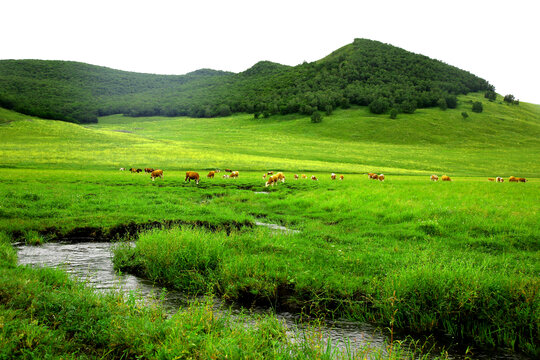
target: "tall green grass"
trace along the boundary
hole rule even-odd
[[[537,351],[535,344],[538,334],[539,294],[540,284],[533,269],[539,266],[531,262],[515,265],[512,258],[488,257],[477,251],[458,251],[436,241],[427,250],[423,244],[398,245],[395,240],[387,239],[395,249],[372,248],[367,254],[363,248],[365,240],[360,240],[351,247],[338,237],[330,242],[301,234],[281,234],[262,229],[225,233],[184,227],[179,229],[155,230],[142,234],[134,247],[119,246],[115,254],[115,263],[118,268],[136,273],[157,282],[191,293],[213,291],[225,298],[248,305],[256,304],[269,305],[275,308],[375,321],[384,325],[391,321],[395,327],[421,333],[442,331],[455,337],[469,339],[484,345],[517,348],[533,353]],[[406,251],[397,250],[396,246],[407,247]],[[516,251],[518,257],[528,252]]]
[[[132,296],[125,297],[118,293],[103,294],[70,279],[65,272],[53,269],[35,269],[24,266],[16,266],[17,256],[6,235],[0,231],[0,359],[20,358],[105,359],[129,358],[166,359],[188,358],[193,359],[224,358],[237,359],[350,359],[368,356],[373,359],[432,358],[428,351],[414,342],[404,346],[397,342],[388,345],[394,350],[390,354],[383,348],[372,348],[368,345],[356,349],[336,347],[331,341],[326,341],[315,332],[305,331],[300,342],[291,342],[287,336],[288,329],[271,315],[244,316],[231,314],[224,309],[217,311],[211,299],[193,301],[170,318],[166,316],[158,302],[145,303]]]

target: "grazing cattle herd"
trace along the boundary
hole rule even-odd
[[[285,182],[285,176],[282,171],[274,175],[274,171],[268,171],[262,175],[263,179],[269,178],[265,183],[265,187],[273,186],[279,182]],[[153,182],[158,177],[163,179],[163,170],[151,168],[144,168],[145,173],[150,173],[150,177]],[[193,171],[187,171],[186,173],[185,182],[190,182],[194,179],[197,185],[200,181],[200,177],[198,173]],[[374,180],[385,181],[385,174],[368,173],[368,178]],[[222,175],[224,179],[239,177],[239,171],[234,171],[230,169],[225,169],[229,174]],[[524,183],[528,181],[527,178],[511,176],[508,179],[509,182],[522,182]],[[207,178],[211,179],[215,178],[215,174],[221,171],[217,169],[209,172]],[[489,178],[488,181],[501,183],[505,180],[501,177]],[[309,178],[306,174],[299,175],[294,173],[294,179],[296,180]],[[142,168],[131,168],[128,170],[132,173],[139,173],[143,172]],[[441,175],[441,181],[453,181],[450,177],[446,175]],[[430,176],[430,180],[435,182],[439,180],[439,176],[434,174]],[[337,176],[335,173],[331,173],[330,178],[332,180],[336,180]],[[311,180],[318,181],[318,179],[315,175],[311,175]],[[338,180],[344,180],[344,175],[340,175]],[[123,167],[119,171],[124,171],[127,169]]]

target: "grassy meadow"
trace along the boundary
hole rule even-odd
[[[137,240],[135,248],[120,244],[115,253],[116,267],[190,293],[211,293],[245,305],[260,304],[327,317],[338,316],[381,324],[416,333],[446,333],[479,346],[509,348],[537,356],[540,319],[540,106],[523,103],[517,106],[485,101],[479,93],[461,97],[458,109],[422,109],[396,119],[370,114],[364,107],[336,111],[318,124],[312,124],[308,117],[291,115],[257,119],[245,114],[216,119],[103,117],[97,125],[79,125],[31,118],[0,109],[0,232],[5,238],[37,243],[65,238],[89,237],[110,240],[124,237]],[[164,168],[164,178],[151,182],[149,175],[117,171],[121,167]],[[265,189],[262,173],[268,170],[284,171],[287,181]],[[205,178],[207,171],[215,168],[240,170],[239,179]],[[486,178],[511,175],[529,178],[527,183],[489,183]],[[184,183],[185,170],[197,170],[202,176],[200,184]],[[299,232],[281,232],[254,225],[258,222],[278,224]],[[451,175],[453,182],[429,182],[431,173]],[[483,101],[484,113],[470,112],[470,101]],[[385,182],[369,180],[365,172],[385,173]],[[320,181],[293,180],[294,174],[316,175]],[[13,282],[17,271],[31,271],[11,267],[5,272]],[[330,181],[330,173],[344,174],[344,181]],[[470,117],[464,121],[460,112],[467,111]]]

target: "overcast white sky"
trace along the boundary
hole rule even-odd
[[[164,74],[182,74],[202,68],[241,72],[262,59],[290,65],[317,60],[358,38],[377,40],[437,59],[473,73],[491,82],[501,94],[513,93],[519,100],[540,104],[540,41],[540,0],[472,0],[422,1],[418,0],[296,1],[175,0],[105,0],[13,0],[0,3],[0,59],[53,59],[78,61],[129,71]]]

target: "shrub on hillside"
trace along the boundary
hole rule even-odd
[[[228,104],[220,104],[217,110],[217,115],[221,117],[231,116],[231,110]]]
[[[392,119],[396,119],[397,117],[398,111],[394,108],[393,107],[390,111],[390,118]]]
[[[412,100],[404,100],[400,105],[400,110],[404,113],[410,114],[414,113],[417,107],[416,101]]]
[[[332,114],[333,109],[332,105],[326,105],[325,110],[326,115],[328,116]]]
[[[511,104],[513,103],[515,99],[514,95],[510,94],[506,94],[508,95],[505,95],[503,100],[506,102],[510,103]]]
[[[448,107],[446,100],[444,98],[440,98],[437,103],[440,109],[442,110],[446,110]]]
[[[484,97],[490,101],[492,101],[496,100],[496,95],[495,91],[491,90],[489,90],[485,92]]]
[[[311,122],[314,123],[318,123],[322,122],[322,116],[320,112],[316,111],[312,113],[311,118]]]
[[[453,109],[457,107],[457,97],[454,95],[447,95],[445,98],[448,108],[449,108]]]
[[[387,99],[383,98],[378,98],[374,100],[369,104],[369,109],[371,113],[376,114],[381,114],[385,112],[389,109],[390,105],[389,101]]]
[[[506,95],[505,94],[504,101],[510,104],[520,105],[519,104],[519,100],[517,99],[515,99],[514,95],[510,94]]]
[[[468,118],[469,116],[467,112],[462,112],[461,114],[464,120]]]
[[[477,113],[481,113],[483,110],[483,106],[481,102],[477,101],[473,103],[472,107],[472,111]]]

